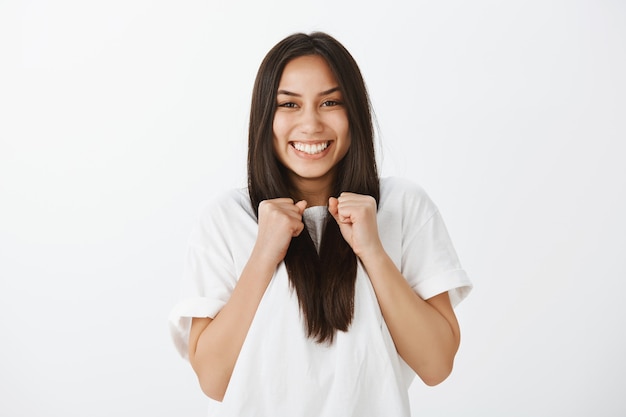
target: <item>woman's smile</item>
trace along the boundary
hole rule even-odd
[[[300,153],[303,153],[309,156],[316,156],[321,154],[330,147],[331,141],[315,142],[299,142],[295,141],[291,143],[291,144],[294,149]]]

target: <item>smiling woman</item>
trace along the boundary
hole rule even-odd
[[[173,339],[181,354],[189,360],[210,403],[212,416],[258,415],[263,416],[409,416],[408,387],[416,374],[428,385],[438,384],[449,375],[460,340],[460,332],[453,308],[472,288],[459,262],[437,208],[419,186],[397,178],[378,178],[369,97],[356,62],[341,44],[325,33],[290,35],[270,50],[260,67],[254,87],[249,130],[248,189],[233,191],[216,199],[205,212],[191,238],[182,299],[170,316]]]

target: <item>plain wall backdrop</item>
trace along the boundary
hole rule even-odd
[[[248,111],[253,78],[263,56],[277,41],[296,31],[324,30],[338,38],[353,53],[367,81],[380,130],[379,146],[382,174],[405,176],[421,184],[440,208],[462,261],[476,288],[457,309],[464,336],[453,374],[443,384],[429,389],[417,379],[410,391],[414,416],[626,416],[623,387],[626,317],[622,304],[626,286],[626,98],[626,3],[619,1],[297,1],[13,1],[0,1],[0,416],[204,416],[206,403],[189,365],[176,355],[167,330],[166,317],[177,299],[187,237],[198,214],[216,190],[244,186]]]

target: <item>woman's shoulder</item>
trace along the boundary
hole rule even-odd
[[[244,208],[251,208],[249,195],[247,189],[248,188],[230,188],[232,189],[220,190],[209,197],[205,205],[204,209],[209,211],[217,209],[231,209],[239,207]]]
[[[238,217],[256,217],[252,208],[247,188],[232,188],[234,189],[223,190],[218,192],[211,196],[205,204],[199,215],[200,224],[213,221],[223,221],[232,220]]]
[[[379,215],[390,217],[400,221],[408,227],[414,228],[419,228],[433,217],[438,212],[438,208],[421,185],[409,179],[396,177],[381,178],[380,184],[381,196],[378,208]]]
[[[400,177],[385,177],[380,179],[380,184],[381,204],[385,204],[388,202],[399,203],[411,205],[422,205],[435,206],[423,187],[419,184],[409,179]]]

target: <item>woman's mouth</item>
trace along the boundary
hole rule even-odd
[[[325,142],[318,143],[310,144],[312,143],[297,142],[293,142],[292,145],[295,149],[301,152],[305,153],[309,155],[313,155],[318,154],[322,152],[330,145],[330,140]]]

